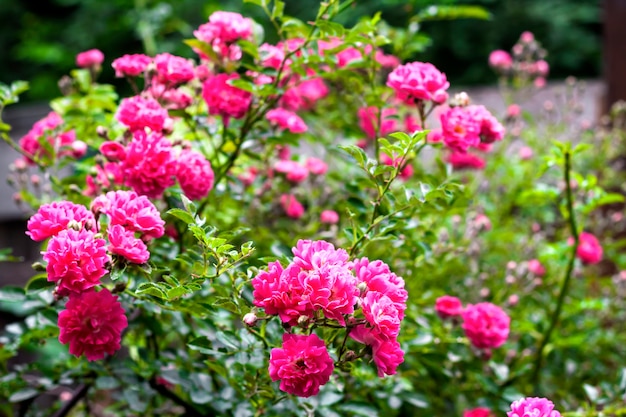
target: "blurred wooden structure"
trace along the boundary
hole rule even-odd
[[[612,104],[619,100],[626,100],[626,0],[603,0],[604,41],[603,49],[604,65],[604,75],[606,86],[603,109],[606,115]]]

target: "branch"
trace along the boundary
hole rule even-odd
[[[70,400],[60,409],[51,417],[63,417],[67,416],[70,412],[82,398],[86,396],[87,393],[91,386],[90,384],[81,384],[74,392]]]

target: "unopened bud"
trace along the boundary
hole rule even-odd
[[[102,126],[97,126],[96,130],[96,134],[100,137],[106,139],[108,139],[108,130],[106,127]]]
[[[34,186],[38,186],[40,184],[41,180],[39,176],[37,175],[31,175],[31,179],[30,177],[31,182]]]
[[[355,360],[356,358],[357,360],[357,355],[354,351],[350,350],[348,350],[345,354],[344,359],[346,362],[350,362]]]
[[[307,326],[310,320],[310,319],[308,316],[302,315],[297,319],[298,326],[304,327]]]
[[[258,318],[256,314],[252,312],[248,312],[250,313],[245,314],[243,318],[243,322],[248,326],[252,327],[253,325],[254,327],[257,322]]]
[[[471,101],[469,95],[465,92],[462,92],[455,94],[452,101],[452,105],[455,106],[465,107],[469,105]]]
[[[357,285],[357,289],[358,289],[361,296],[363,296],[367,290],[368,288],[367,284],[366,282],[362,282]]]
[[[79,231],[82,229],[82,225],[78,222],[75,220],[70,220],[67,225],[67,227],[74,230]]]
[[[32,264],[33,271],[34,270],[40,272],[46,271],[46,266],[44,265],[40,262],[36,262]]]

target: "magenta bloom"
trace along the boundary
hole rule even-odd
[[[92,213],[85,208],[84,206],[67,201],[61,201],[42,205],[37,212],[28,220],[26,234],[31,237],[34,241],[42,241],[57,234],[61,231],[67,229],[70,221],[76,222],[83,227],[91,229],[95,226],[95,219]]]
[[[507,417],[562,417],[559,411],[554,410],[554,404],[549,400],[545,398],[531,397],[527,397],[516,401],[511,404],[511,411],[507,412]]]
[[[545,267],[542,265],[540,261],[536,259],[533,259],[528,261],[528,270],[533,274],[539,277],[543,277],[545,275],[546,271]]]
[[[77,54],[76,59],[76,65],[81,68],[87,68],[100,66],[104,60],[104,54],[100,50],[96,49],[91,49]]]
[[[297,183],[304,181],[308,177],[309,171],[306,167],[302,165],[298,162],[290,160],[278,160],[274,166],[274,170],[280,173],[285,174],[286,179],[292,182]]]
[[[454,107],[447,110],[440,115],[440,119],[444,138],[444,144],[453,150],[464,153],[468,148],[477,146],[480,142],[481,125],[482,119],[477,119],[473,113],[462,107]]]
[[[109,216],[110,221],[110,225],[120,225],[129,230],[142,233],[144,240],[152,238],[158,238],[164,234],[164,226],[165,222],[161,219],[159,212],[152,202],[145,196],[139,196],[133,191],[121,191],[111,191],[104,195],[97,197],[92,203],[91,209],[95,213],[103,213]]]
[[[444,296],[437,298],[435,304],[435,310],[438,315],[443,319],[460,316],[463,312],[463,307],[461,301],[456,297],[445,295]]]
[[[140,96],[131,97],[123,99],[120,104],[116,116],[117,120],[128,127],[132,131],[143,130],[147,127],[154,132],[161,132],[168,117],[168,112],[155,100],[151,98],[144,98]]]
[[[43,254],[43,258],[47,263],[46,269],[49,281],[58,283],[58,294],[65,295],[72,293],[81,293],[99,284],[101,279],[108,271],[105,267],[110,260],[106,252],[106,240],[99,238],[95,238],[94,232],[83,230],[66,229],[61,231],[56,235],[52,237],[48,244],[47,249]]]
[[[504,344],[508,338],[510,326],[510,318],[501,308],[491,303],[485,302],[473,305],[468,304],[462,314],[463,322],[462,326],[466,335],[474,346],[485,349],[492,348],[496,348]]]
[[[111,253],[122,256],[132,263],[142,264],[147,262],[150,256],[150,255],[145,244],[142,240],[135,237],[135,232],[125,229],[123,226],[115,224],[108,228],[108,238],[110,242],[108,249]]]
[[[401,321],[404,317],[408,297],[408,293],[405,289],[405,283],[403,279],[390,271],[389,266],[383,262],[379,260],[371,262],[366,258],[362,258],[354,261],[352,267],[359,283],[364,282],[368,291],[377,292],[384,294],[392,300],[398,312],[398,316]]]
[[[144,73],[148,66],[152,61],[151,57],[141,54],[128,54],[113,60],[112,66],[115,70],[115,77],[134,77]]]
[[[579,243],[576,254],[581,261],[585,264],[593,264],[598,263],[602,260],[603,256],[603,249],[598,240],[595,236],[591,234],[586,232],[582,232],[579,236]]]
[[[292,250],[294,256],[293,263],[304,270],[310,270],[319,269],[327,265],[351,266],[348,261],[349,257],[348,253],[343,249],[338,249],[332,244],[323,240],[314,241],[308,240],[299,240],[296,245]]]
[[[485,160],[478,156],[471,153],[452,152],[447,158],[447,162],[451,164],[456,170],[479,170],[484,169],[485,165],[486,165]]]
[[[482,105],[472,105],[467,107],[466,106],[466,111],[471,113],[473,118],[479,123],[480,127],[479,135],[482,143],[492,143],[503,139],[505,133],[505,129],[493,115]]]
[[[435,66],[429,63],[417,62],[412,62],[397,67],[389,74],[386,85],[392,88],[400,99],[410,103],[416,100],[432,101],[433,103],[440,104],[444,103],[448,99],[448,94],[446,91],[450,85],[445,75],[438,70]]]
[[[366,320],[372,326],[373,332],[377,335],[379,339],[384,341],[395,340],[399,334],[401,321],[397,307],[389,297],[379,292],[369,290],[362,300],[362,309]]]
[[[311,174],[318,175],[322,175],[326,173],[328,169],[328,165],[323,160],[314,157],[310,157],[305,161],[305,165]]]
[[[384,340],[380,338],[380,335],[365,326],[361,325],[353,328],[349,335],[353,339],[371,347],[373,359],[378,371],[378,376],[382,378],[386,375],[393,375],[397,373],[397,368],[404,360],[404,352],[401,348],[400,344],[395,340]]]
[[[189,81],[193,79],[195,75],[194,66],[190,60],[167,53],[162,53],[155,56],[154,60],[159,81],[168,85],[178,85]]]
[[[54,111],[49,113],[46,117],[36,122],[27,134],[20,138],[19,143],[20,147],[28,154],[38,158],[45,156],[50,156],[48,151],[39,142],[42,137],[45,137],[48,142],[55,150],[58,156],[74,156],[74,151],[72,148],[76,138],[74,130],[65,131],[61,131],[60,127],[64,122],[60,115]],[[34,163],[31,159],[25,158],[26,162],[31,165]]]
[[[285,50],[281,47],[265,43],[259,47],[258,51],[260,55],[261,61],[261,65],[268,68],[272,68],[278,70],[285,58]],[[285,66],[288,64],[286,62]]]
[[[494,416],[489,408],[482,407],[478,407],[473,409],[465,410],[463,414],[463,417],[489,417]]]
[[[167,187],[174,185],[177,168],[177,163],[174,157],[170,141],[159,133],[152,132],[147,134],[142,130],[138,130],[133,135],[133,139],[126,149],[126,157],[122,163],[122,171],[125,177],[126,184],[139,194],[154,198],[160,198]]]
[[[295,113],[291,111],[281,108],[277,108],[271,110],[267,112],[266,117],[269,122],[273,125],[275,125],[284,130],[288,130],[293,133],[302,133],[307,132],[308,128],[304,121]]]
[[[493,68],[498,71],[504,71],[508,70],[513,66],[513,62],[512,58],[509,53],[503,50],[493,50],[489,56],[489,65]]]
[[[210,162],[199,152],[192,150],[183,150],[177,161],[177,167],[176,176],[181,187],[185,195],[192,200],[199,200],[207,196],[213,187],[214,175]]]
[[[198,39],[211,44],[217,41],[228,44],[236,41],[240,39],[250,39],[253,34],[253,23],[251,19],[244,17],[240,14],[232,12],[220,11],[216,11],[209,16],[208,22],[199,26],[197,30],[193,32],[195,37]]]
[[[337,212],[332,210],[325,210],[321,212],[320,217],[320,222],[326,224],[335,224],[339,222],[339,216]]]
[[[116,162],[123,161],[126,157],[126,149],[121,143],[112,141],[108,141],[101,144],[99,151],[111,162]]]
[[[66,309],[60,312],[58,318],[58,325],[60,330],[59,339],[60,343],[69,345],[69,352],[78,357],[84,355],[90,361],[103,359],[106,354],[114,354],[121,346],[121,333],[127,327],[128,323],[125,313],[119,301],[106,288],[98,292],[92,291],[70,296],[66,304]]]
[[[378,108],[374,106],[369,106],[371,107],[360,108],[357,113],[359,120],[359,125],[368,138],[372,139],[376,139],[376,130],[379,121],[378,112]],[[396,108],[384,108],[382,111],[382,120],[378,135],[382,137],[397,130],[397,120],[391,117],[396,114]]]
[[[258,275],[252,280],[254,303],[255,306],[264,308],[267,315],[278,315],[283,322],[296,325],[299,317],[304,316],[312,317],[313,313],[311,306],[306,304],[302,299],[303,290],[300,286],[300,282],[297,279],[298,268],[288,268],[285,270],[279,262],[272,262],[268,264],[268,271],[260,271]]]
[[[329,89],[321,78],[312,78],[305,81],[294,81],[294,85],[286,90],[280,102],[283,107],[289,110],[296,111],[303,109],[311,109],[320,100],[328,95]]]
[[[251,93],[233,86],[228,83],[229,80],[239,78],[238,74],[226,74],[222,73],[208,78],[203,84],[202,96],[208,105],[209,114],[222,116],[227,122],[230,117],[238,119],[243,117],[247,112],[252,100]]]
[[[319,394],[319,387],[328,382],[334,369],[334,363],[328,352],[325,344],[315,333],[308,336],[284,333],[282,348],[275,348],[271,350],[269,365],[269,374],[273,381],[280,380],[280,389],[284,392],[302,397],[308,397]]]
[[[295,219],[299,219],[303,216],[305,211],[304,207],[296,198],[293,194],[283,194],[280,198],[280,203],[288,217]]]
[[[381,156],[381,162],[387,165],[391,166],[398,167],[401,162],[402,162],[402,158],[398,157],[392,158],[384,152]],[[401,179],[406,181],[412,177],[414,173],[414,168],[410,163],[405,165],[403,169],[399,172],[398,177]]]

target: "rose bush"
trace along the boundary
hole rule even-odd
[[[593,405],[619,408],[622,376],[615,373],[624,336],[618,330],[624,302],[606,302],[620,287],[607,288],[595,278],[613,273],[600,268],[607,259],[620,270],[619,236],[608,234],[602,211],[624,201],[621,195],[602,190],[594,173],[606,166],[584,153],[585,140],[608,141],[618,130],[549,144],[520,118],[521,108],[493,113],[464,93],[454,94],[443,70],[421,61],[403,63],[385,53],[386,27],[377,15],[347,29],[336,18],[351,2],[323,2],[315,18],[308,23],[283,15],[283,2],[252,1],[268,14],[280,42],[266,44],[253,19],[231,12],[215,11],[186,43],[198,54],[194,61],[164,53],[152,57],[136,54],[110,59],[90,50],[77,57],[77,69],[61,83],[63,96],[51,102],[52,112],[19,141],[9,138],[7,125],[0,124],[2,138],[23,156],[12,165],[16,199],[29,214],[26,234],[42,245],[42,259],[27,286],[0,288],[0,300],[14,302],[23,320],[7,327],[0,339],[0,395],[3,413],[68,416],[73,408],[105,415],[404,415],[559,416],[562,409],[585,410],[585,394]],[[500,51],[489,60],[504,77],[546,77],[547,66],[534,59],[543,54],[534,38],[524,33],[513,59]],[[112,86],[97,83],[98,70],[110,62],[119,77],[127,79],[135,95],[120,98]],[[2,107],[16,101],[23,83],[0,88]],[[37,351],[34,362],[9,363],[8,359],[28,349]],[[532,151],[512,158],[510,150],[522,144]]]

